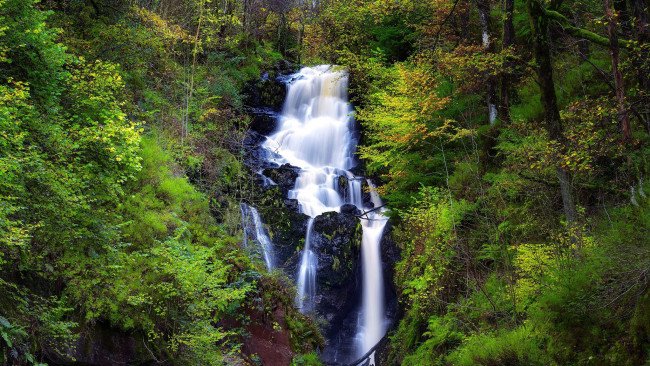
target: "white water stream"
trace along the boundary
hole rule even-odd
[[[362,220],[363,233],[361,250],[362,254],[363,281],[362,294],[363,303],[362,320],[359,339],[360,345],[358,355],[362,356],[376,344],[380,341],[386,331],[385,302],[383,288],[383,279],[380,244],[384,228],[388,219],[379,212],[369,213],[366,220]],[[381,207],[383,204],[372,183],[368,180],[373,207]]]
[[[316,283],[317,257],[310,247],[313,222],[315,217],[325,212],[334,211],[339,212],[342,204],[351,203],[362,211],[368,210],[362,199],[362,177],[356,177],[349,171],[354,165],[353,155],[356,145],[353,130],[352,110],[347,99],[347,73],[324,65],[301,69],[294,77],[294,81],[290,83],[284,107],[276,132],[267,138],[263,146],[279,155],[274,161],[280,164],[288,163],[301,168],[294,189],[289,192],[289,198],[298,199],[300,211],[310,217],[297,278],[298,295],[297,302],[303,313],[316,309],[318,291]],[[387,219],[377,210],[364,215],[361,220],[363,231],[361,252],[363,273],[362,288],[362,303],[356,349],[358,356],[362,356],[382,338],[386,331],[386,321],[380,242]],[[348,191],[345,198],[341,196],[337,188],[340,175],[348,178]],[[372,201],[377,208],[382,204],[376,192],[371,192]]]
[[[262,251],[262,255],[268,270],[273,270],[272,247],[271,240],[264,230],[259,213],[255,208],[244,203],[239,204],[242,217],[244,232],[244,246],[247,247],[249,237],[255,240],[259,243],[259,247]]]

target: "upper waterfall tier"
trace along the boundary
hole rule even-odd
[[[264,147],[279,154],[283,158],[277,159],[278,163],[288,163],[305,169],[331,167],[345,170],[351,168],[354,163],[353,155],[355,143],[352,130],[352,110],[347,100],[347,72],[336,70],[327,65],[301,69],[289,89],[277,130],[264,142]]]

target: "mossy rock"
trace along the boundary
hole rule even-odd
[[[289,164],[285,164],[277,168],[270,168],[264,169],[263,174],[267,177],[274,181],[279,187],[284,198],[288,198],[287,194],[289,190],[293,189],[301,168],[293,166]]]
[[[281,189],[277,186],[263,192],[263,199],[256,203],[261,217],[269,231],[269,235],[273,244],[274,252],[277,265],[285,271],[287,275],[291,276],[295,275],[300,258],[299,253],[303,246],[307,227],[308,216],[302,213],[297,212],[297,201],[284,198]]]
[[[315,218],[312,237],[313,249],[317,255],[319,260],[317,280],[320,284],[331,287],[342,287],[355,280],[354,275],[357,265],[362,232],[359,218],[349,213],[328,212]]]

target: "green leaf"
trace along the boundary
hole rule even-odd
[[[12,347],[12,343],[9,338],[7,334],[8,333],[2,332],[0,334],[10,348]]]

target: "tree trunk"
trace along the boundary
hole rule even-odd
[[[298,42],[297,63],[301,64],[303,49],[303,38],[304,36],[305,26],[304,22],[302,18],[299,19],[300,22],[300,26],[298,32]]]
[[[477,2],[482,30],[482,43],[484,48],[490,53],[494,53],[494,48],[489,28],[490,14],[490,3],[486,0],[480,0]],[[494,124],[497,116],[496,97],[496,82],[493,77],[488,77],[487,82],[487,98],[489,122],[490,124]]]
[[[527,0],[527,9],[533,37],[534,41],[534,50],[536,65],[536,71],[541,93],[541,101],[544,109],[546,128],[549,134],[550,139],[558,141],[561,145],[565,145],[565,138],[563,134],[563,127],[557,104],[557,98],[554,87],[552,63],[551,60],[551,43],[549,38],[548,27],[549,19],[545,17],[540,4],[537,0]],[[575,227],[576,212],[571,193],[570,177],[568,172],[558,165],[556,172],[560,186],[563,205],[563,209],[570,231]]]
[[[462,29],[466,30],[469,29],[469,22],[470,18],[469,14],[469,10],[459,11],[459,18],[460,24]],[[467,31],[463,31],[461,34],[462,39],[465,41],[469,41],[469,33],[471,33]],[[442,29],[442,26],[440,26],[440,29]]]
[[[650,104],[648,100],[650,96],[650,66],[650,51],[646,49],[640,51],[640,55],[633,55],[632,60],[637,80],[641,88],[644,92],[645,99],[640,103],[641,115],[642,123],[644,123],[649,134],[650,134]],[[650,17],[643,0],[630,0],[633,14],[636,21],[633,28],[633,32],[639,44],[645,44],[650,41],[650,30],[648,26],[648,22]]]
[[[506,17],[504,21],[503,48],[507,48],[514,44],[515,38],[515,31],[513,23],[514,4],[514,0],[505,0],[505,15]]]
[[[621,30],[622,36],[626,39],[632,39],[632,25],[629,12],[627,6],[627,0],[613,0],[613,7],[618,14],[618,18]]]
[[[631,133],[629,116],[627,112],[625,98],[625,91],[623,83],[623,78],[619,68],[620,59],[619,54],[618,33],[617,35],[616,24],[610,6],[610,0],[604,0],[603,3],[606,17],[609,40],[609,48],[612,65],[612,69],[614,80],[615,91],[617,102],[623,137],[625,141],[630,141],[632,137]]]
[[[561,194],[563,202],[563,210],[568,223],[569,223],[569,227],[573,227],[573,223],[575,220],[575,205],[572,198],[570,176],[568,172],[564,169],[560,167],[556,167],[556,172],[558,179],[560,183]]]
[[[499,109],[500,109],[500,116],[503,124],[511,124],[510,111],[510,87],[512,75],[507,71],[501,74],[501,97]],[[505,50],[509,48],[514,44],[515,38],[515,32],[513,22],[514,0],[504,0],[505,10],[505,16],[503,32],[503,49]],[[503,66],[506,70],[510,69],[512,62],[507,58]]]

